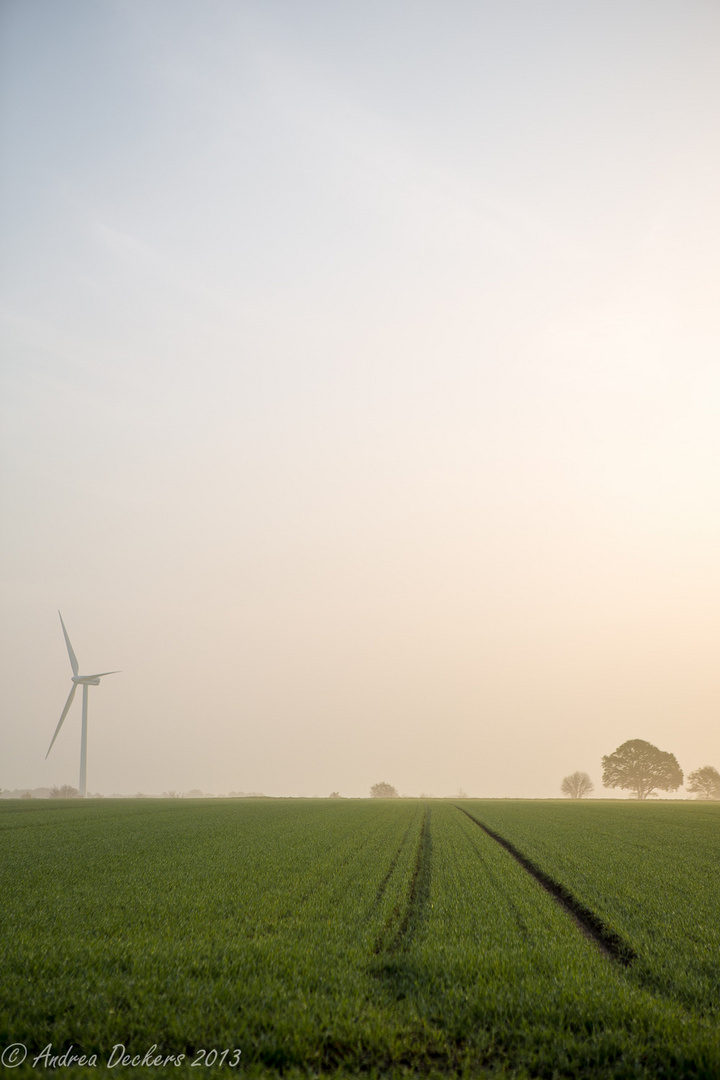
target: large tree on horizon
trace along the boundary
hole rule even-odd
[[[618,788],[634,791],[638,800],[645,800],[658,789],[668,791],[675,790],[683,784],[683,773],[675,757],[672,753],[662,751],[645,740],[637,739],[626,741],[611,754],[602,757],[603,775],[603,787]]]

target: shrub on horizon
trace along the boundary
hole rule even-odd
[[[399,794],[396,788],[392,785],[386,782],[380,782],[373,785],[370,789],[371,798],[398,798]]]

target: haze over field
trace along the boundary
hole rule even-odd
[[[57,609],[61,610],[83,671],[123,670],[91,689],[88,784],[90,791],[241,790],[276,794],[363,795],[380,779],[407,793],[556,796],[564,774],[585,769],[600,788],[600,756],[637,737],[675,753],[684,771],[720,762],[720,363],[720,147],[720,10],[713,0],[390,2],[119,0],[9,0],[0,11],[0,94],[3,381],[2,788],[78,783],[79,695],[47,762],[44,756],[71,684]]]

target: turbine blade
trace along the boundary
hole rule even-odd
[[[58,612],[60,619],[64,635],[72,669],[74,675],[77,676],[79,671],[78,666],[78,662],[72,647],[60,612]]]
[[[61,716],[54,734],[49,748],[46,755],[46,760],[48,756],[72,703],[77,688],[77,684],[74,683],[72,687]]]
[[[82,678],[100,678],[110,674],[116,673],[120,673],[120,668],[119,670],[102,673],[85,676]]]

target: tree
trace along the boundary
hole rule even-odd
[[[698,799],[705,800],[720,800],[720,774],[713,766],[705,766],[695,770],[688,775],[688,791],[697,795]]]
[[[603,787],[619,788],[633,791],[639,800],[645,800],[658,789],[666,791],[676,790],[683,784],[683,774],[675,757],[672,753],[662,751],[646,741],[638,739],[626,741],[612,753],[602,758],[603,774]]]
[[[373,785],[370,790],[371,796],[375,798],[398,798],[399,794],[396,788],[390,784],[385,782],[380,782]]]
[[[564,778],[561,784],[561,792],[572,799],[580,799],[594,791],[594,785],[587,773],[582,771],[577,771]]]
[[[51,788],[49,795],[50,798],[79,798],[79,791],[78,789],[66,784],[61,787],[56,787]]]
[[[342,798],[338,791],[332,791],[328,797],[332,799],[338,799]]]

